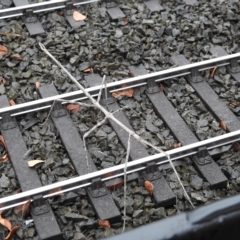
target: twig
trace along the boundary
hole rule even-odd
[[[43,51],[60,67],[69,77],[83,92],[88,98],[92,103],[95,106],[101,111],[103,112],[106,118],[106,119],[110,119],[120,126],[123,129],[129,134],[144,145],[147,145],[151,147],[161,153],[165,154],[166,158],[167,157],[170,164],[173,169],[182,188],[184,192],[184,194],[186,198],[194,209],[194,206],[189,196],[186,191],[180,178],[171,160],[169,155],[166,153],[160,148],[153,145],[149,142],[143,139],[133,131],[125,126],[125,125],[116,118],[114,117],[113,113],[112,113],[108,111],[95,100],[84,88],[67,70],[67,69],[63,67],[61,63],[54,58],[48,51],[42,43],[38,43]]]
[[[130,151],[130,144],[131,134],[129,134],[128,141],[127,152],[125,161],[124,174],[124,214],[123,225],[122,234],[125,230],[126,220],[126,200],[127,184],[127,164],[129,159]]]
[[[105,77],[106,77],[104,74],[101,86],[98,97],[97,101],[99,104],[101,97],[102,91],[105,81]]]
[[[86,104],[81,102],[77,102],[74,100],[58,99],[54,100],[54,101],[52,105],[45,121],[43,121],[45,122],[40,125],[43,126],[44,126],[48,120],[51,114],[56,103],[57,102],[73,103],[81,106],[91,107],[95,107],[94,105],[90,104]]]

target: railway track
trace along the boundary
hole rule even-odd
[[[216,76],[227,74],[237,83],[228,90],[233,91],[239,80],[239,53],[229,54],[219,45],[209,45],[209,60],[191,63],[181,54],[173,54],[166,63],[165,70],[158,71],[145,62],[130,60],[126,64],[123,59],[124,71],[119,64],[118,73],[108,61],[107,68],[103,65],[99,65],[100,61],[89,63],[82,61],[76,63],[81,71],[90,70],[77,77],[91,96],[98,97],[103,75],[112,71],[122,80],[116,81],[108,80],[101,104],[113,112],[122,107],[129,107],[114,114],[119,121],[153,144],[162,147],[166,152],[157,154],[153,150],[147,149],[135,140],[131,138],[130,161],[127,165],[127,228],[136,227],[178,212],[191,209],[171,168],[166,153],[170,156],[178,171],[190,197],[196,206],[204,205],[208,198],[212,201],[220,196],[236,194],[238,174],[238,154],[232,151],[232,145],[238,141],[240,124],[236,107],[237,90],[235,90],[231,101],[226,102],[220,88],[225,85]],[[35,67],[32,84],[40,79],[40,87],[30,87],[33,94],[19,93],[15,98],[17,105],[9,106],[11,86],[0,97],[1,134],[4,138],[11,163],[1,163],[2,172],[0,182],[1,188],[10,192],[10,196],[1,190],[0,209],[15,225],[23,224],[14,238],[19,239],[33,238],[37,236],[41,239],[85,239],[84,233],[88,239],[107,237],[121,232],[122,227],[124,162],[128,143],[128,134],[111,119],[87,139],[89,154],[90,171],[86,164],[86,159],[82,137],[85,132],[103,119],[103,115],[94,109],[90,110],[81,105],[81,111],[70,115],[65,106],[66,102],[56,103],[50,116],[51,120],[47,125],[42,126],[53,103],[59,99],[79,101],[87,101],[86,95],[68,82],[68,92],[63,93],[66,89],[58,78],[52,85],[38,77],[43,73]],[[65,8],[64,15],[70,27],[79,28],[75,35],[81,35],[81,28],[90,24],[73,20],[73,12],[77,5],[92,6],[92,1],[53,1],[28,5],[14,1],[16,7],[0,10],[0,18],[4,19],[21,16],[30,34],[45,44],[68,69],[72,74],[76,72],[73,51],[68,57],[74,68],[69,67],[67,61],[49,40],[48,36],[43,38],[45,22],[44,11]],[[120,3],[103,2],[101,6],[105,8],[114,24],[121,19],[130,19],[130,12],[127,6]],[[18,219],[12,209],[27,202],[31,199],[30,213],[25,220]],[[156,1],[150,0],[141,5],[151,14],[164,12],[165,8]],[[225,205],[215,208],[208,214],[216,218],[224,214],[224,209],[232,205],[237,206],[236,201],[226,200]],[[44,61],[51,62],[38,47],[36,40],[32,47],[38,56],[37,60],[33,59],[35,65],[44,57]],[[111,94],[130,89],[134,91],[133,99],[122,96],[116,100]],[[36,159],[45,158],[45,164],[34,168],[28,168],[27,161],[32,158]],[[97,219],[110,221],[111,227],[104,230],[99,227]],[[143,187],[145,181],[150,181],[153,186],[152,196]],[[186,1],[187,10],[192,12],[198,2]],[[8,75],[15,74],[11,70],[9,74],[3,72],[2,77],[11,82]],[[124,49],[122,58],[131,59]],[[1,44],[8,43],[7,36],[1,39]],[[50,78],[50,71],[44,71],[44,77]],[[0,228],[0,237],[6,235],[6,231]],[[28,84],[20,78],[20,82],[24,87]],[[35,19],[29,25],[27,17]],[[57,71],[51,71],[52,75],[58,76]],[[23,68],[23,72],[27,73],[30,68]],[[93,58],[98,58],[98,53],[94,52]],[[230,153],[232,160],[225,160]],[[190,228],[196,221],[189,221]],[[183,98],[188,98],[185,103],[181,104]],[[17,180],[10,182],[15,174]],[[41,14],[39,19],[34,14]],[[23,190],[16,194],[18,188]],[[214,84],[213,79],[221,86]],[[75,230],[70,226],[74,223]],[[130,238],[135,235],[125,235]],[[47,62],[46,69],[50,66]],[[55,70],[60,71],[55,65]],[[179,90],[180,83],[183,87]],[[62,31],[58,25],[58,31]]]

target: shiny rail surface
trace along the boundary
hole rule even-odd
[[[53,0],[49,1],[40,3],[26,5],[18,7],[14,7],[1,10],[0,11],[0,19],[11,18],[21,16],[23,16],[24,12],[29,9],[33,10],[33,13],[37,13],[42,12],[54,10],[64,8],[66,7],[65,3],[70,2],[67,0]],[[86,1],[80,0],[75,0],[73,4],[73,6],[82,5],[91,3],[100,1],[98,0],[84,0]]]
[[[191,74],[191,69],[196,69],[199,71],[204,71],[212,68],[218,66],[225,66],[229,65],[231,60],[238,59],[240,58],[240,53],[238,53],[229,55],[208,60],[200,62],[185,65],[156,72],[134,77],[125,79],[120,81],[105,84],[110,92],[118,91],[129,88],[142,86],[147,84],[147,80],[151,78],[155,79],[156,83],[161,81]],[[5,113],[9,113],[13,116],[21,115],[30,112],[37,111],[50,108],[54,101],[59,99],[74,100],[78,101],[86,99],[86,97],[82,91],[78,90],[70,93],[67,93],[29,102],[24,103],[0,109],[0,116]],[[101,86],[98,86],[85,89],[93,96],[97,96]],[[125,83],[129,87],[122,87]]]
[[[37,195],[42,194],[44,198],[52,197],[53,196],[80,188],[88,186],[91,184],[91,180],[100,177],[102,181],[110,180],[124,175],[125,163],[117,166],[112,167],[77,177],[45,186],[35,189],[10,196],[6,197],[0,199],[0,211],[6,209],[7,209],[23,204],[28,200]],[[209,139],[168,151],[158,154],[140,159],[127,163],[127,174],[139,171],[145,169],[146,163],[154,161],[158,165],[169,163],[166,154],[170,156],[171,160],[173,161],[189,156],[196,154],[199,148],[205,146],[209,150],[238,141],[240,140],[240,130],[237,131]]]

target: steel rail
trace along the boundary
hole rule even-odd
[[[10,18],[14,17],[23,16],[25,11],[29,9],[33,9],[33,13],[37,13],[42,12],[49,11],[66,7],[66,3],[70,1],[68,0],[51,0],[51,1],[33,4],[25,5],[17,7],[8,8],[6,9],[0,10],[0,19]],[[97,2],[100,0],[74,0],[73,6],[74,4],[74,6],[86,4]]]
[[[42,194],[44,198],[52,197],[53,196],[80,188],[85,187],[90,185],[92,180],[99,177],[104,181],[106,181],[124,175],[125,163],[120,165],[116,166],[94,172],[81,176],[70,179],[60,182],[55,183],[35,189],[20,193],[11,196],[5,197],[0,199],[0,211],[6,209],[25,203],[29,199],[38,194]],[[166,152],[170,157],[172,161],[196,154],[198,152],[199,148],[205,146],[209,150],[238,141],[240,140],[240,130],[234,132],[202,141],[175,149]],[[169,163],[168,159],[164,153],[160,153],[155,155],[132,161],[127,164],[127,174],[140,171],[145,169],[146,163],[154,161],[158,165]]]
[[[191,69],[197,69],[200,71],[204,71],[212,68],[218,66],[226,66],[230,64],[230,60],[236,59],[240,58],[240,52],[235,54],[229,55],[208,60],[204,61],[173,68],[171,68],[157,72],[147,74],[135,77],[129,78],[119,81],[106,84],[110,92],[118,91],[124,89],[146,85],[148,79],[153,78],[158,82],[169,79],[174,78],[181,76],[185,76],[191,74]],[[73,100],[77,100],[77,101],[86,99],[86,97],[82,91],[78,90],[70,93],[67,93],[55,96],[21,104],[7,107],[0,109],[0,116],[5,113],[10,113],[12,117],[30,112],[37,111],[50,108],[54,101],[60,99]],[[93,96],[98,95],[101,85],[85,89]],[[122,87],[125,83],[129,87]]]

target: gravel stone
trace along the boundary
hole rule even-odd
[[[199,177],[197,175],[193,177],[193,180],[192,178],[190,185],[191,183],[191,185],[194,189],[199,190],[202,188],[203,183],[203,179]]]
[[[0,179],[0,186],[3,188],[8,188],[10,185],[10,179],[3,173]]]

